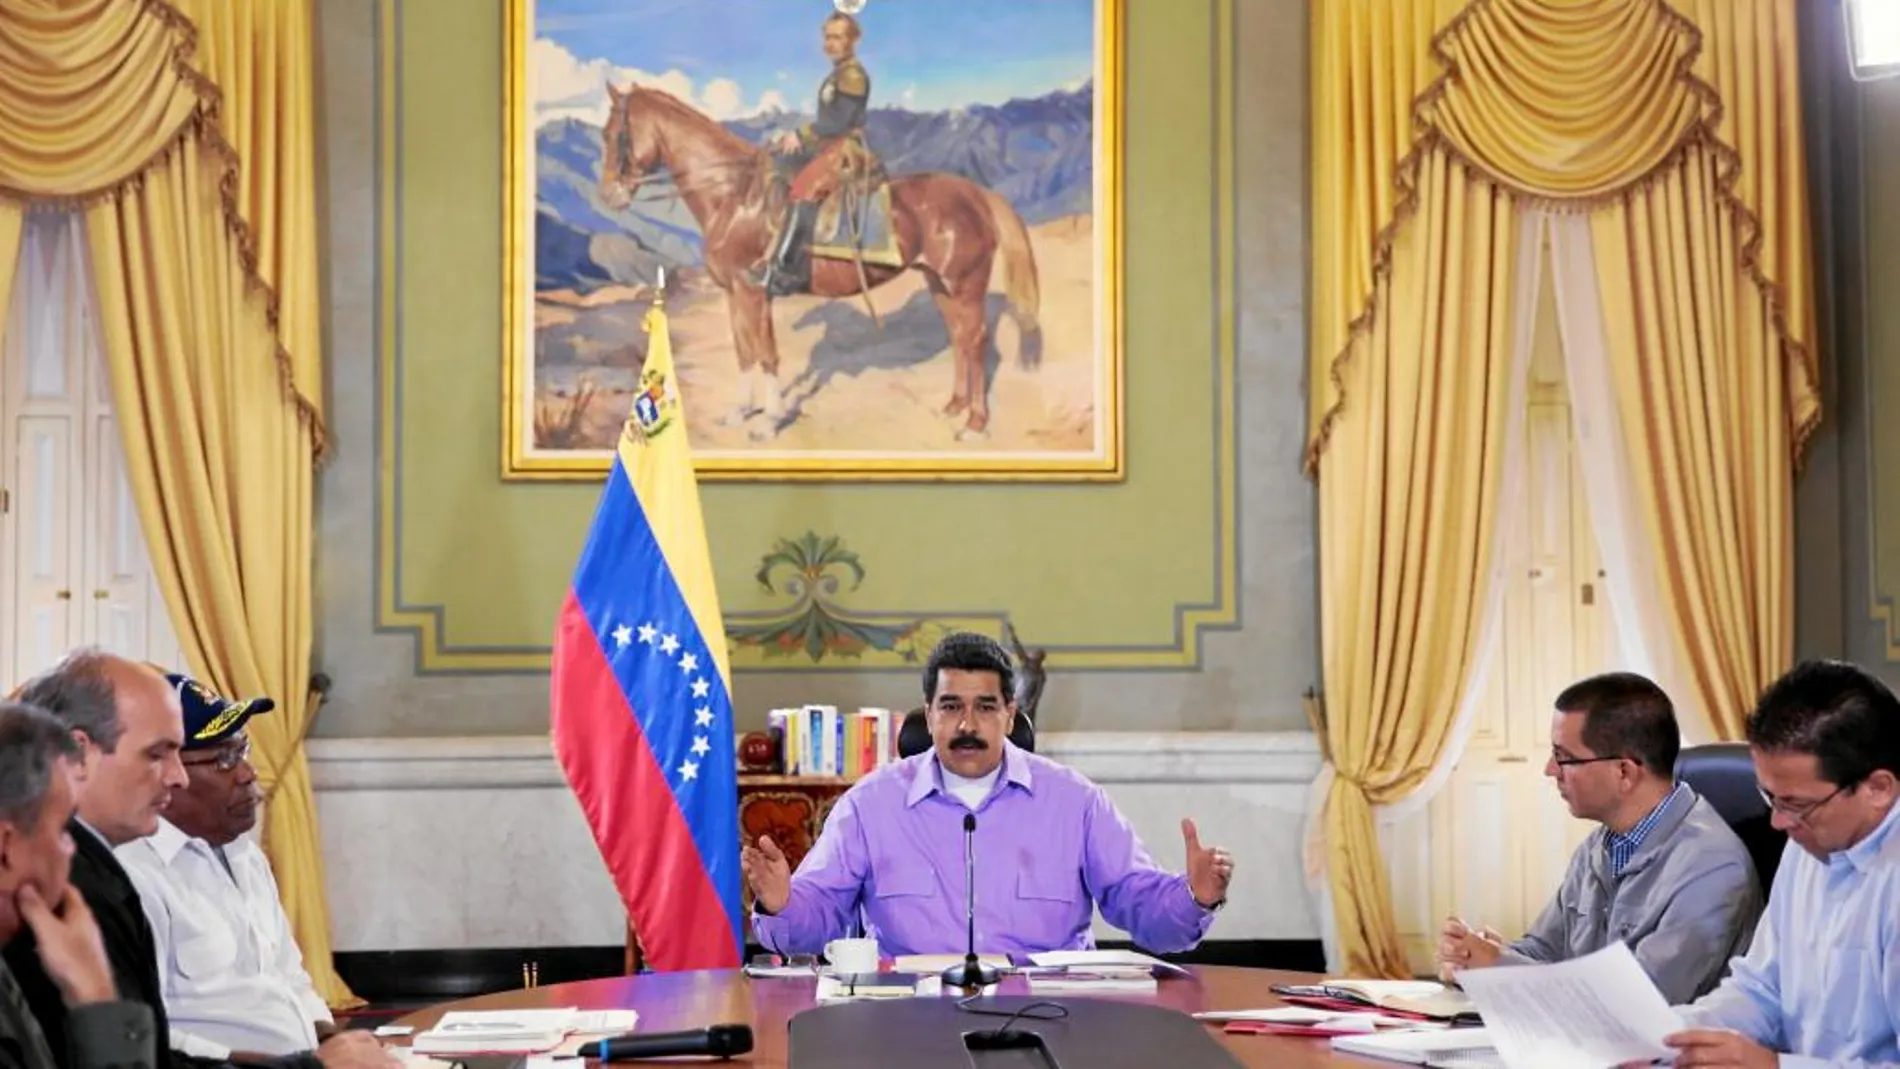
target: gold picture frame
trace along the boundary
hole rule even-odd
[[[1085,85],[1062,86],[1041,97],[960,106],[1010,135],[1011,116],[1038,105],[1066,105],[1071,135],[1083,90],[1088,95],[1088,210],[1061,215],[1082,197],[1069,165],[1059,199],[1032,175],[992,198],[1020,219],[1036,269],[1030,333],[997,292],[987,296],[990,425],[973,434],[968,414],[952,416],[935,407],[949,392],[956,355],[938,305],[915,269],[864,296],[780,297],[774,319],[780,363],[770,396],[783,399],[785,418],[715,421],[742,388],[732,331],[719,329],[732,307],[727,291],[691,263],[666,262],[665,241],[692,248],[679,215],[653,220],[605,209],[597,189],[604,114],[634,85],[674,91],[708,122],[762,137],[774,111],[718,121],[705,114],[719,82],[725,103],[744,85],[707,68],[651,74],[613,53],[612,26],[638,25],[640,49],[666,55],[666,19],[639,19],[638,0],[505,0],[502,476],[505,480],[592,481],[608,471],[614,434],[625,415],[619,379],[638,372],[637,323],[653,292],[637,278],[657,260],[668,280],[667,300],[699,476],[708,481],[1104,482],[1125,478],[1123,36],[1126,0],[1070,0],[1092,16],[1092,66]],[[878,88],[879,0],[859,12],[872,79],[871,150],[883,153],[879,134],[919,116],[902,150],[886,160],[893,179],[905,175],[905,161],[932,158],[927,122],[939,112]],[[777,78],[799,93],[820,63],[819,32],[833,5],[814,0],[807,11],[813,63]],[[568,106],[576,97],[539,96],[543,84],[574,90],[594,71],[622,84],[602,101]],[[968,17],[1019,17],[1016,0],[959,0]],[[731,6],[768,0],[703,0],[727,24],[746,21]],[[1040,338],[1041,366],[1028,357],[1027,333]],[[536,20],[542,8],[560,11],[561,26]],[[884,80],[902,86],[903,74],[887,59]],[[735,55],[753,57],[742,37],[731,44]],[[695,389],[709,401],[693,416]],[[653,227],[650,231],[608,233],[614,227]],[[1004,288],[1000,263],[991,289]],[[955,54],[933,39],[934,54]]]

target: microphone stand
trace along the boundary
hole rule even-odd
[[[963,822],[966,844],[966,896],[967,952],[964,962],[945,968],[941,974],[942,982],[948,986],[969,990],[977,990],[998,982],[999,974],[995,968],[980,961],[975,950],[974,929],[974,852],[973,839],[976,823],[974,813],[966,813]]]

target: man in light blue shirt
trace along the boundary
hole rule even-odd
[[[1680,1052],[1676,1065],[1775,1069],[1900,1069],[1900,835],[1895,829],[1900,789],[1900,702],[1885,685],[1854,665],[1826,661],[1802,663],[1769,688],[1748,721],[1747,734],[1762,793],[1772,807],[1773,823],[1792,840],[1775,877],[1768,906],[1748,955],[1733,962],[1729,978],[1715,991],[1681,1011],[1689,1028],[1666,1041]]]

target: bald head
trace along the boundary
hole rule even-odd
[[[183,743],[183,715],[178,696],[160,673],[145,665],[94,648],[76,650],[20,688],[19,699],[47,710],[71,729],[82,750],[78,779],[80,817],[114,845],[151,835],[174,789],[182,788],[187,780],[178,756]]]

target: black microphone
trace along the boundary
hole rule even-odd
[[[580,1057],[595,1057],[602,1062],[609,1062],[688,1055],[706,1055],[727,1058],[753,1050],[753,1034],[748,1024],[724,1024],[696,1030],[642,1035],[628,1034],[584,1044],[577,1050]]]
[[[943,983],[956,988],[975,989],[997,983],[999,976],[995,968],[979,961],[975,948],[974,931],[975,904],[974,885],[974,835],[976,819],[973,813],[966,813],[963,822],[966,844],[965,856],[966,866],[966,907],[968,931],[967,953],[964,962],[946,968],[941,975]]]

